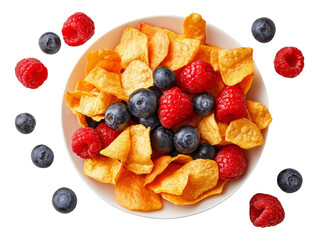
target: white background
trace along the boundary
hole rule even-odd
[[[319,126],[318,121],[318,56],[318,11],[314,1],[219,1],[209,0],[175,1],[171,0],[145,1],[136,0],[128,1],[28,1],[1,1],[0,8],[0,80],[1,142],[0,179],[1,192],[0,203],[0,239],[160,239],[279,239],[283,237],[290,239],[298,239],[313,235],[312,239],[318,237],[318,179],[317,175],[319,166],[318,147]],[[181,219],[159,220],[140,217],[123,212],[109,205],[88,188],[74,168],[66,149],[61,124],[61,107],[64,88],[73,67],[79,58],[88,47],[106,32],[119,25],[134,19],[156,15],[175,15],[184,17],[193,12],[200,13],[207,22],[223,30],[244,46],[254,47],[254,59],[263,77],[267,90],[273,121],[269,129],[267,143],[258,165],[243,186],[231,197],[216,207],[203,213]],[[38,46],[38,40],[41,34],[48,31],[56,32],[62,39],[61,30],[64,21],[72,14],[78,11],[84,12],[94,20],[96,29],[95,34],[85,45],[71,48],[62,42],[61,50],[55,55],[45,55]],[[280,225],[263,229],[254,227],[249,220],[249,199],[258,192],[271,194],[279,198],[286,212],[286,218]],[[36,57],[48,67],[49,76],[46,82],[36,90],[25,89],[14,75],[14,67],[19,60],[27,57]],[[287,79],[277,75],[272,64],[277,50],[285,46],[294,46],[302,50],[305,58],[305,67],[301,75],[293,79]],[[78,197],[77,208],[71,214],[60,214],[53,208],[51,201],[53,193],[59,188],[64,186],[73,189]],[[297,169],[303,176],[304,182],[302,188],[296,193],[288,194],[281,191],[276,182],[277,174],[282,170],[289,167]],[[269,17],[275,22],[277,29],[276,35],[271,42],[264,44],[257,42],[251,34],[251,25],[258,17]],[[45,144],[51,147],[55,155],[54,163],[48,169],[40,169],[33,165],[30,156],[31,151],[37,144]],[[20,112],[29,112],[35,116],[37,124],[33,133],[26,135],[19,133],[14,126],[14,119]]]

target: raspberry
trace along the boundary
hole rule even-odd
[[[186,119],[192,115],[193,111],[193,105],[188,95],[183,93],[179,88],[175,87],[164,92],[159,101],[158,115],[162,126],[166,128],[170,128]]]
[[[220,93],[218,98],[217,101],[216,116],[219,121],[229,124],[232,121],[236,119],[244,118],[246,116],[247,112],[247,105],[244,94],[241,88],[240,87],[235,85],[236,86],[225,86]]]
[[[304,67],[304,58],[302,52],[298,49],[294,47],[285,47],[283,48],[277,52],[276,57],[275,55],[274,65],[276,72],[284,77],[291,78],[293,78],[299,75],[302,71]]]
[[[216,77],[216,73],[211,65],[211,64],[201,60],[197,60],[189,64],[183,68],[182,69],[179,74],[177,78],[177,87],[179,87],[182,91],[190,93],[200,93],[208,90],[212,87],[213,83],[213,81]]]
[[[217,153],[217,154],[214,160],[215,160],[218,165],[219,171],[219,176],[221,180],[234,180],[238,178],[243,174],[247,167],[247,162],[242,149],[236,145],[228,145],[224,147]]]
[[[285,214],[284,210],[280,202],[276,197],[266,194],[258,193],[253,196],[250,201],[250,219],[254,226],[259,227],[267,227],[274,226],[280,223],[284,220]]]
[[[15,73],[17,78],[23,85],[24,86],[31,89],[35,89],[42,85],[47,78],[48,74],[48,70],[47,69],[38,59],[32,58],[26,58],[18,62],[15,68]]]
[[[121,132],[122,131],[117,131],[112,129],[109,127],[108,127],[106,123],[100,123],[96,129],[95,129],[98,133],[101,139],[102,147],[103,149],[109,146],[117,137]]]
[[[70,46],[79,46],[83,44],[89,40],[94,34],[95,29],[94,22],[85,14],[81,12],[76,12],[67,19],[63,25],[62,32],[63,38],[66,44]]]
[[[93,157],[97,155],[101,149],[102,145],[100,137],[98,133],[95,129],[87,127],[85,128],[80,128],[73,134],[72,139],[72,151],[77,155],[80,157],[85,159]]]

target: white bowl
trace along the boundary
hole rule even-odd
[[[72,152],[71,145],[71,136],[79,127],[76,116],[71,112],[66,103],[64,95],[62,107],[62,120],[63,130],[67,148],[73,163],[82,178],[98,196],[113,206],[126,212],[141,216],[155,218],[178,218],[193,215],[207,210],[217,205],[226,199],[236,191],[250,175],[257,164],[263,149],[263,145],[245,152],[248,160],[248,168],[244,175],[237,180],[226,184],[222,194],[208,198],[194,205],[184,206],[177,206],[163,199],[163,207],[161,210],[152,212],[145,212],[131,211],[119,205],[116,200],[114,194],[114,189],[113,185],[100,183],[84,175],[83,170],[84,160],[78,157]],[[124,28],[128,26],[138,27],[139,22],[143,22],[151,25],[169,29],[178,33],[182,33],[182,28],[183,18],[170,16],[162,16],[158,17],[152,17],[135,20],[115,28],[107,33],[99,39],[84,53],[75,66],[66,85],[65,91],[73,91],[77,81],[83,77],[87,58],[87,53],[103,48],[114,48],[119,42]],[[207,43],[214,44],[224,48],[235,48],[241,46],[237,42],[228,35],[219,29],[207,23]],[[260,74],[256,66],[254,67],[255,78],[247,98],[251,100],[259,101],[268,107],[268,100],[266,90]],[[267,130],[262,133],[266,141]]]

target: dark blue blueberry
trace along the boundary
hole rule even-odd
[[[287,193],[291,193],[295,192],[299,190],[302,184],[303,180],[301,174],[296,170],[291,168],[287,168],[280,172],[277,178],[277,183],[278,185],[283,191]]]
[[[85,116],[87,124],[88,124],[88,127],[93,128],[95,129],[100,123],[104,122],[104,119],[100,120],[101,121],[96,121],[91,118],[92,117]]]
[[[75,208],[77,204],[77,198],[75,194],[71,189],[64,187],[62,187],[55,192],[52,198],[52,203],[54,207],[58,212],[63,213],[68,213],[72,212]]]
[[[196,94],[192,99],[193,106],[194,112],[200,115],[204,116],[209,114],[214,110],[215,106],[215,101],[213,97],[210,93],[204,92],[202,93]]]
[[[209,159],[214,160],[215,157],[217,152],[213,145],[212,145],[209,143],[204,143],[200,144],[196,151],[192,154],[193,159]]]
[[[160,66],[156,68],[153,73],[154,84],[159,88],[165,90],[167,90],[175,86],[176,84],[176,76],[174,72],[170,69],[168,67],[162,66]]]
[[[133,114],[135,117],[140,118],[146,118],[152,115],[157,109],[157,100],[154,91],[147,89],[141,88],[143,89],[138,89],[133,92],[130,96],[128,102],[128,108],[132,115]]]
[[[151,132],[153,132],[153,131],[157,126],[161,125],[160,122],[159,118],[158,117],[157,112],[154,113],[154,114],[149,117],[145,118],[141,118],[139,119],[139,123],[145,126],[146,128],[151,127]]]
[[[61,45],[61,41],[58,35],[52,32],[47,32],[43,34],[42,34],[39,39],[39,45],[42,51],[47,54],[53,54],[57,53],[60,49]]]
[[[162,126],[158,126],[154,131],[151,136],[151,139],[152,149],[158,152],[163,153],[169,153],[173,151],[174,151],[174,142],[173,144],[174,132],[170,129],[165,128]]]
[[[122,103],[112,103],[107,109],[105,113],[105,122],[111,129],[121,131],[125,129],[128,125],[130,120],[130,113],[126,105]]]
[[[179,152],[184,154],[188,154],[194,152],[197,148],[199,145],[200,139],[200,135],[195,127],[194,127],[190,125],[185,125],[181,127],[175,132],[174,139],[174,143],[175,149]]]
[[[52,163],[54,159],[54,154],[52,150],[48,147],[46,145],[42,145],[42,144],[33,148],[33,149],[31,153],[31,157],[32,161],[36,166],[41,168],[45,168],[49,167]]]
[[[31,114],[27,113],[20,113],[15,119],[15,125],[17,129],[20,133],[27,134],[31,133],[34,129],[36,125],[36,121],[34,117]]]
[[[157,104],[158,102],[160,99],[160,98],[163,94],[161,90],[159,88],[155,86],[152,86],[147,89],[149,89],[153,91],[154,91],[155,94],[157,99]]]
[[[265,17],[255,20],[254,22],[251,29],[253,35],[256,40],[262,43],[266,43],[272,40],[275,34],[276,30],[276,28],[274,22],[270,19]]]

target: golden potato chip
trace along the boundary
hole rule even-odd
[[[99,122],[103,119],[105,119],[105,114],[101,114],[99,115],[95,115],[91,117],[94,121]]]
[[[141,22],[138,27],[139,32],[140,31],[148,37],[148,39],[150,39],[155,35],[158,30],[161,30],[161,28],[152,26],[145,23]]]
[[[102,157],[97,156],[97,157],[86,159],[85,163],[84,164],[84,171],[83,173],[87,176],[92,178],[100,182],[105,183],[110,183],[114,185],[117,177],[122,165],[122,163],[118,160]]]
[[[226,85],[231,86],[235,85],[243,80],[249,74],[253,73],[254,63],[252,58],[253,52],[253,48],[245,48],[241,48],[229,49],[220,49],[218,52],[219,69],[223,80]]]
[[[126,208],[131,210],[144,211],[152,211],[157,210],[162,208],[162,200],[160,196],[144,186],[144,176],[135,174],[124,168],[122,168],[117,179],[114,190],[116,199],[119,204]]]
[[[198,126],[198,130],[200,134],[201,138],[202,138],[210,143],[210,144],[215,145],[219,144],[222,140],[221,133],[220,135],[219,129],[217,123],[215,119],[214,113],[211,113],[203,118],[200,122]]]
[[[250,121],[252,121],[252,119],[249,111],[247,110],[249,109],[246,110],[247,114],[245,118],[246,118]]]
[[[83,115],[83,114],[76,111],[74,112],[77,117],[79,125],[82,127],[88,127],[88,126],[85,115]]]
[[[95,90],[96,89],[95,86],[94,86],[83,79],[82,79],[78,81],[76,85],[75,91],[80,91],[91,92]]]
[[[149,40],[148,44],[149,62],[150,68],[154,71],[160,64],[165,58],[167,56],[169,48],[169,39],[166,33],[161,29],[159,29]]]
[[[254,73],[252,73],[250,74],[243,79],[239,84],[238,82],[239,87],[242,89],[244,94],[248,94],[247,93],[251,86],[254,78]]]
[[[257,125],[245,118],[241,118],[243,119],[238,119],[231,122],[227,128],[226,133],[226,141],[228,141],[237,145],[244,149],[248,149],[253,148],[257,146],[263,145],[264,143],[263,135],[261,133]]]
[[[97,115],[104,114],[107,108],[111,105],[112,101],[112,95],[110,95],[102,92],[98,95],[92,95],[90,96],[86,95],[82,95],[80,100],[79,107],[79,112],[85,115],[86,116],[93,117],[91,116]]]
[[[118,53],[121,58],[121,65],[122,69],[126,69],[127,66],[134,60],[139,60],[143,62],[147,65],[149,65],[148,50],[148,40],[147,36],[138,30],[132,27],[126,27],[124,30],[120,43],[114,50]]]
[[[210,54],[210,62],[212,66],[215,71],[219,71],[220,70],[219,65],[219,58],[218,58],[220,47],[214,45],[210,45],[211,49]]]
[[[211,59],[211,52],[216,48],[220,49],[219,48],[218,46],[210,45],[211,46],[204,45],[200,45],[199,49],[197,53],[194,58],[194,61],[198,60],[202,60],[206,62],[210,63]],[[215,68],[214,70],[216,71]]]
[[[226,145],[231,144],[231,143],[225,140],[227,127],[228,127],[228,124],[220,122],[218,124],[219,131],[222,138],[222,141],[217,145]]]
[[[218,73],[217,72],[216,77],[213,81],[213,83],[212,88],[208,90],[209,94],[210,92],[216,101],[219,96],[220,92],[221,92],[225,85],[221,77],[220,73]]]
[[[190,38],[200,40],[201,44],[204,44],[206,41],[206,22],[202,17],[201,15],[196,13],[192,13],[184,19],[183,24],[183,37],[188,38]]]
[[[247,103],[248,110],[250,114],[252,121],[253,122],[257,125],[260,130],[264,129],[268,127],[272,121],[272,117],[268,109],[261,103],[248,100]]]
[[[81,113],[80,103],[81,99],[83,96],[87,96],[91,97],[98,96],[94,93],[93,93],[82,91],[76,91],[72,92],[66,92],[65,95],[66,102],[68,106],[71,110],[74,113],[79,112]]]

